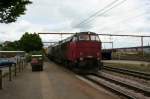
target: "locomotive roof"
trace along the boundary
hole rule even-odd
[[[77,35],[80,34],[78,35],[83,34],[95,34],[96,36],[96,33],[87,31],[88,32],[80,32],[76,33]]]
[[[78,32],[73,35],[70,37],[69,37],[65,39],[72,38],[74,36],[85,34],[90,34],[97,35],[97,34],[93,32],[88,31],[86,32]]]
[[[72,38],[73,37],[79,35],[86,34],[90,34],[97,35],[97,34],[93,32],[88,31],[86,32],[78,32],[71,36],[65,39],[58,42],[51,46],[51,47],[56,46],[60,44],[71,40]]]

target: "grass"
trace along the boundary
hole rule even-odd
[[[140,71],[150,73],[150,64],[146,65],[148,64],[134,64],[120,63],[104,63],[104,65],[115,67],[129,69],[129,70],[133,70]]]
[[[137,60],[146,61],[150,61],[150,54],[148,54],[144,53],[144,57],[143,54],[140,52],[113,52],[112,55],[113,60],[114,59],[118,59],[131,60]]]

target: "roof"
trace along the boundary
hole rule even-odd
[[[0,53],[24,53],[26,51],[0,51]]]
[[[130,47],[118,48],[108,49],[104,49],[102,50],[107,50],[107,51],[111,50],[124,49],[133,49],[142,48],[141,46],[137,46],[135,47]],[[143,48],[149,48],[150,48],[150,46],[143,46]]]
[[[138,47],[131,47],[119,48],[114,48],[117,49],[131,49],[138,48],[142,48],[141,46],[136,46]],[[150,48],[150,46],[143,46],[143,48],[148,48]]]
[[[43,55],[30,55],[33,56],[37,56],[35,57],[41,56]]]

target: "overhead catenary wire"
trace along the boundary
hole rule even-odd
[[[112,25],[114,26],[115,24],[119,24],[123,22],[127,22],[132,19],[134,20],[138,18],[139,17],[150,14],[146,12],[142,12],[142,13],[132,16],[125,18],[116,22],[111,24]],[[106,27],[108,26],[106,25],[102,27],[101,30]],[[98,23],[97,25],[99,25]]]
[[[120,0],[114,0],[114,1],[110,3],[103,8],[94,13],[90,16],[82,21],[78,24],[75,26],[80,26],[78,25],[82,24],[87,21],[91,18],[95,16],[99,13],[112,5],[118,1]]]
[[[90,22],[93,21],[97,16],[103,15],[104,13],[106,13],[112,9],[118,6],[125,2],[125,1],[127,1],[127,0],[124,0],[117,3],[117,1],[119,1],[119,0],[116,0],[107,5],[104,8],[91,15],[90,17],[88,17],[88,18],[82,21],[79,24],[76,25],[76,27],[81,26]],[[116,3],[117,3],[117,4]],[[91,20],[90,20],[91,19]]]
[[[108,12],[114,8],[118,6],[127,0],[123,0],[125,1],[120,2],[117,4],[111,7],[105,11],[99,14],[98,15],[98,16],[103,15]],[[84,23],[87,24],[97,19],[96,18],[96,17],[90,20],[91,21]],[[84,24],[83,23],[83,25],[84,25]]]

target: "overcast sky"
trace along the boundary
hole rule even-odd
[[[118,0],[114,5],[110,6],[106,9],[89,20],[80,25],[80,23],[87,18],[103,8],[115,0],[30,0],[34,3],[30,5],[27,8],[26,14],[20,17],[17,22],[9,24],[0,24],[0,41],[4,41],[8,40],[11,41],[20,39],[20,38],[24,32],[32,32],[30,33],[37,32],[72,32],[87,31],[91,31],[99,33],[124,34],[150,35],[150,0]],[[101,37],[102,42],[103,41],[114,41],[115,45],[113,46],[118,47],[125,47],[122,45],[129,46],[136,46],[140,45],[140,39],[138,38],[125,38],[127,37],[122,38],[112,37],[113,38],[107,37]],[[52,36],[42,36],[43,41],[48,41],[52,40],[54,41],[60,39],[59,35],[54,37],[54,35]],[[150,39],[146,38],[144,40],[144,44],[148,46]],[[121,44],[123,43],[128,43],[126,44]]]

